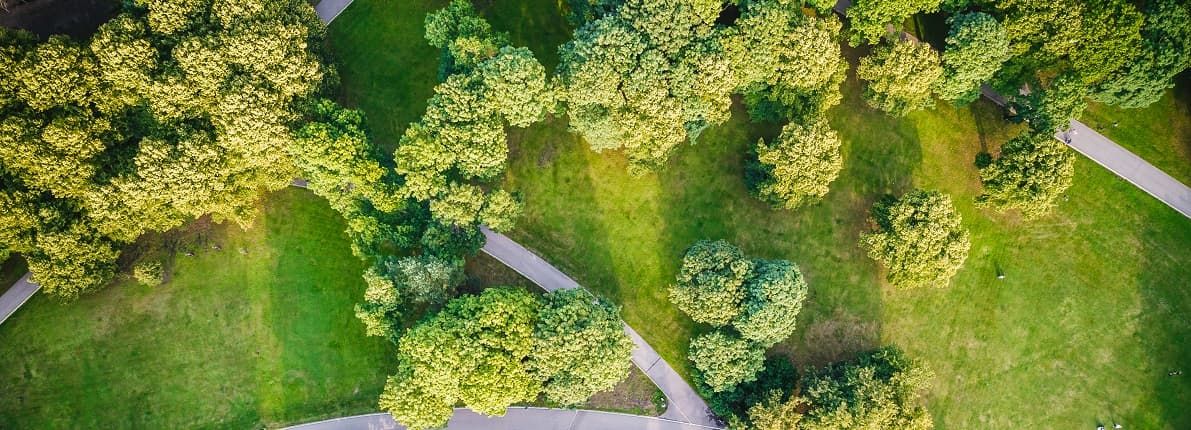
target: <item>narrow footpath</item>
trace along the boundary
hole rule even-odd
[[[487,417],[464,408],[457,408],[445,429],[451,430],[710,430],[707,427],[658,418],[598,411],[514,407],[508,409],[504,417]],[[388,413],[375,413],[371,414],[339,418],[288,427],[286,430],[404,430],[403,426],[398,425]]]
[[[668,400],[666,412],[660,416],[668,419],[707,426],[716,427],[717,423],[707,404],[687,382],[637,333],[626,324],[625,330],[636,345],[632,353],[632,360],[663,392]],[[543,259],[506,236],[481,227],[487,242],[481,250],[525,277],[547,291],[580,288],[579,284]]]

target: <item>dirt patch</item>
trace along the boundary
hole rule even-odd
[[[64,34],[77,38],[85,38],[94,33],[97,28],[119,12],[120,2],[111,0],[0,0],[0,26],[27,30],[43,38],[56,34]]]
[[[875,348],[879,342],[879,332],[877,323],[865,321],[838,308],[831,318],[814,323],[806,328],[804,334],[804,344],[809,346],[806,351],[795,351],[796,362],[802,365],[820,366],[830,363],[851,359],[861,352]]]
[[[540,288],[521,275],[485,253],[481,252],[475,256],[467,259],[465,267],[465,272],[467,279],[464,285],[460,287],[460,294],[473,294],[478,293],[487,288],[497,286],[516,286],[523,287],[533,292],[540,292]]]

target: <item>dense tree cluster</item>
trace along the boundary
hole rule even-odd
[[[874,44],[887,34],[887,27],[892,26],[896,29],[900,28],[900,24],[907,18],[918,13],[930,13],[936,11],[940,4],[940,0],[856,0],[847,11],[852,29],[851,44],[857,46],[863,43]]]
[[[989,164],[980,168],[980,175],[985,191],[977,199],[978,204],[991,206],[1001,210],[1018,209],[1026,218],[1037,218],[1047,214],[1054,208],[1056,199],[1071,185],[1074,168],[1074,155],[1063,143],[1056,140],[1048,133],[1027,133],[1012,139],[1001,147],[1000,156]]]
[[[885,266],[888,282],[900,288],[935,287],[945,287],[967,258],[970,247],[969,233],[962,225],[962,221],[948,196],[936,191],[914,190],[897,199],[888,199],[878,202],[873,206],[872,215],[875,230],[861,235],[861,246],[867,250],[870,256]]]
[[[248,225],[262,191],[285,187],[295,172],[288,150],[294,143],[294,125],[306,104],[334,74],[321,63],[322,27],[307,2],[198,0],[185,2],[144,0],[127,2],[123,12],[83,42],[56,35],[40,43],[26,33],[0,29],[0,185],[0,248],[23,254],[44,292],[69,298],[105,284],[114,272],[119,246],[148,231],[164,231],[203,214]]]
[[[739,249],[723,241],[699,241],[687,250],[675,285],[670,288],[671,301],[695,321],[721,328],[692,340],[690,358],[696,370],[696,376],[711,393],[726,391],[741,383],[751,381],[762,368],[765,349],[786,339],[796,329],[796,318],[807,295],[807,285],[797,266],[785,260],[747,260]]]
[[[479,295],[459,297],[449,302],[443,311],[412,328],[402,337],[398,350],[398,370],[389,379],[381,396],[380,407],[392,414],[397,421],[411,429],[437,428],[446,424],[456,405],[461,404],[482,414],[500,416],[513,403],[533,401],[543,391],[549,400],[566,405],[581,403],[597,392],[609,389],[627,375],[632,344],[623,330],[616,307],[592,298],[583,290],[561,290],[540,299],[521,289],[502,287],[488,289]]]

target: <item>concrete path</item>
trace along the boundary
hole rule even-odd
[[[27,272],[0,297],[0,325],[29,299],[40,287],[30,281],[31,273]]]
[[[632,353],[632,361],[658,386],[668,399],[667,410],[661,417],[672,420],[712,427],[718,427],[716,420],[705,402],[697,393],[642,337],[626,324],[624,329],[636,345]],[[579,284],[543,259],[506,236],[482,227],[487,242],[482,251],[524,276],[547,291],[580,288]]]
[[[1186,216],[1191,219],[1191,189],[1134,154],[1077,120],[1071,120],[1068,131],[1055,133],[1055,137],[1069,146]]]
[[[315,11],[324,24],[328,24],[332,21],[346,9],[352,2],[352,0],[321,0],[315,7]]]
[[[710,430],[707,427],[658,418],[598,411],[514,407],[508,409],[505,417],[487,417],[464,408],[456,409],[446,428],[450,430],[636,430]],[[388,413],[376,413],[349,417],[345,417],[288,427],[287,430],[400,430],[405,428],[396,423]]]

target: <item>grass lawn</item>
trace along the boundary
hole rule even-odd
[[[305,191],[290,189],[271,195],[256,225],[250,230],[197,223],[180,232],[140,242],[147,255],[162,255],[161,245],[196,254],[191,258],[180,252],[166,264],[174,266],[170,283],[151,288],[124,281],[67,305],[38,294],[0,328],[0,386],[6,387],[0,401],[0,428],[247,428],[277,425],[373,411],[387,373],[393,369],[393,347],[383,340],[365,337],[352,309],[363,293],[362,264],[350,253],[340,217],[318,198]]]
[[[1184,73],[1184,78],[1158,102],[1141,109],[1125,109],[1093,104],[1083,116],[1082,121],[1186,185],[1191,183],[1191,75]]]
[[[749,144],[777,133],[778,126],[750,124],[738,106],[731,122],[708,130],[697,145],[682,145],[664,171],[642,177],[628,176],[624,157],[616,153],[595,154],[558,119],[511,132],[512,156],[505,186],[523,194],[527,212],[512,235],[592,289],[623,305],[625,318],[674,366],[685,372],[687,339],[702,330],[668,303],[665,287],[674,280],[683,250],[696,239],[725,238],[757,257],[790,259],[802,266],[812,290],[795,337],[775,349],[805,366],[828,363],[881,344],[896,344],[927,363],[937,375],[929,400],[939,428],[1093,428],[1097,422],[1117,421],[1134,428],[1191,428],[1191,379],[1166,375],[1191,361],[1191,347],[1183,341],[1190,332],[1191,222],[1092,162],[1079,158],[1075,184],[1053,216],[1032,222],[976,208],[972,200],[981,191],[972,159],[982,150],[994,151],[1018,129],[1003,122],[999,110],[983,102],[962,110],[940,103],[935,110],[896,119],[864,107],[855,78],[846,83],[844,104],[832,112],[832,123],[844,138],[845,169],[822,204],[792,212],[772,210],[747,195],[742,179],[742,158]],[[948,289],[899,292],[884,284],[879,267],[856,246],[858,234],[866,228],[866,210],[880,195],[901,193],[913,187],[941,189],[952,195],[972,234],[972,256]],[[445,2],[358,0],[331,27],[331,44],[339,50],[347,98],[384,127],[398,129],[419,116],[427,93],[403,93],[392,99],[365,78],[389,74],[433,78],[438,62],[420,37],[422,17],[412,11],[431,10]],[[515,43],[530,45],[546,65],[556,62],[554,47],[565,40],[557,0],[503,1],[497,10],[480,3],[497,29],[510,31]],[[1148,138],[1188,135],[1187,122],[1171,118],[1166,129],[1150,130]],[[377,131],[383,144],[394,145],[396,133]]]

